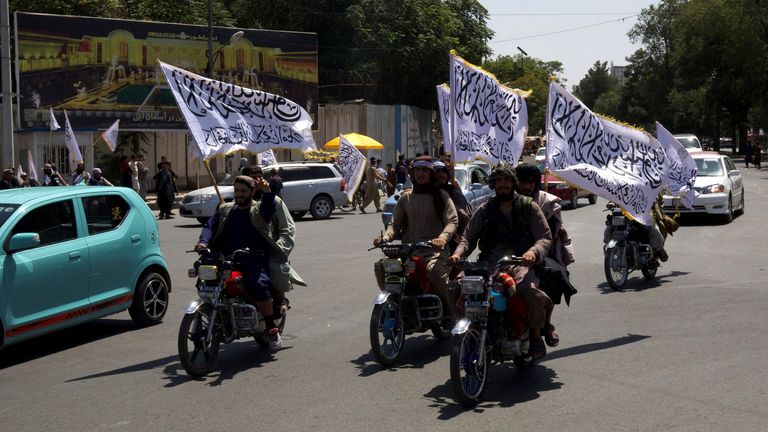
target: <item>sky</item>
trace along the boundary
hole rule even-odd
[[[545,61],[558,60],[563,64],[566,85],[569,90],[580,81],[596,61],[607,61],[609,65],[627,65],[626,59],[640,46],[631,43],[627,34],[637,20],[637,14],[652,4],[657,4],[659,0],[541,0],[537,1],[511,0],[479,0],[490,14],[488,25],[496,33],[489,44],[493,52],[492,57],[519,54],[518,46],[529,55]],[[554,34],[539,36],[548,33]]]

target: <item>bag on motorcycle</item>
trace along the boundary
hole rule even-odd
[[[276,291],[285,292],[292,290],[294,284],[303,286],[307,286],[303,280],[291,267],[287,261],[270,260],[269,265],[271,282]]]
[[[561,304],[561,297],[565,297],[566,304],[570,305],[570,297],[578,292],[576,288],[570,283],[566,270],[556,261],[546,256],[544,262],[541,266],[536,266],[536,272],[540,279],[540,283],[539,288],[548,295],[554,304]]]

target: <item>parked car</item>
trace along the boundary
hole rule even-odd
[[[535,156],[535,163],[537,164],[542,163],[545,161],[546,157],[546,147],[542,146],[544,147],[539,148],[536,153]]]
[[[588,199],[589,204],[595,204],[597,200],[597,195],[585,189],[579,188],[561,179],[546,169],[544,164],[538,164],[539,170],[543,173],[541,179],[542,184],[541,188],[549,193],[556,195],[561,199],[561,205],[566,208],[575,209],[578,205],[578,200],[584,198]]]
[[[694,152],[703,151],[702,145],[699,139],[695,135],[691,134],[676,134],[678,135],[673,135],[677,140],[679,142],[685,147],[688,152]]]
[[[329,217],[336,206],[345,204],[348,199],[345,193],[345,183],[342,176],[333,164],[313,162],[288,162],[262,168],[267,179],[272,168],[279,168],[279,174],[283,181],[282,198],[295,219],[302,217],[308,212],[316,219],[325,219]],[[181,203],[180,210],[181,216],[196,219],[201,223],[205,223],[214,213],[219,203],[214,187],[210,186],[192,191],[186,194]],[[234,190],[232,185],[234,181],[234,175],[218,184],[224,202],[228,202],[234,200]]]
[[[697,196],[694,201],[692,210],[687,208],[678,202],[677,198],[670,196],[663,196],[663,212],[669,214],[676,214],[679,210],[680,214],[699,214],[720,215],[727,223],[732,220],[735,212],[743,214],[745,207],[745,195],[742,175],[730,157],[714,152],[699,152],[691,154],[698,167],[698,173],[694,185]]]
[[[171,285],[168,268],[160,248],[157,224],[148,206],[132,189],[118,187],[38,187],[0,191],[0,273],[2,280],[0,287],[0,347],[128,309],[133,320],[142,325],[151,325],[161,322],[167,310]]]
[[[488,186],[488,178],[490,174],[490,167],[487,163],[479,162],[478,163],[460,164],[454,166],[454,176],[467,200],[471,205],[474,210],[496,194]],[[382,220],[386,228],[391,220],[393,212],[401,192],[399,188],[394,195],[388,198],[382,214]]]

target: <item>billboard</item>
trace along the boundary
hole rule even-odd
[[[205,26],[16,12],[16,68],[20,98],[19,117],[22,129],[49,129],[50,107],[58,114],[65,108],[75,128],[106,128],[120,118],[121,130],[186,129],[186,125],[156,59],[202,75],[206,74],[208,39],[208,30]],[[302,106],[317,120],[318,90],[317,34],[306,33],[213,27],[213,53],[223,46],[213,65],[213,78],[218,80],[283,96]],[[230,44],[226,44],[237,30],[242,30],[245,36]]]

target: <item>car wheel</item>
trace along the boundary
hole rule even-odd
[[[161,322],[168,309],[169,293],[168,283],[164,276],[156,272],[149,272],[142,277],[137,285],[131,307],[129,309],[129,313],[131,317],[137,324],[146,326],[157,324]]]
[[[729,195],[728,204],[728,211],[724,216],[724,222],[726,223],[730,223],[733,219],[734,213],[732,200],[732,196]]]
[[[578,206],[578,190],[574,189],[571,194],[570,204],[569,207],[571,209],[576,209]]]
[[[295,219],[301,219],[306,213],[306,211],[294,211],[296,212],[291,212],[291,216]]]
[[[745,211],[745,192],[742,188],[741,203],[738,212],[739,215],[743,215]]]
[[[593,194],[591,194],[590,196],[589,194],[588,201],[590,205],[592,205],[596,204],[597,200],[597,195]]]
[[[310,213],[314,219],[324,219],[328,218],[331,214],[333,210],[334,206],[332,200],[327,196],[320,195],[322,196],[316,196],[312,201],[310,205]]]
[[[201,217],[196,218],[196,219],[199,223],[204,224],[209,220],[209,218]]]

